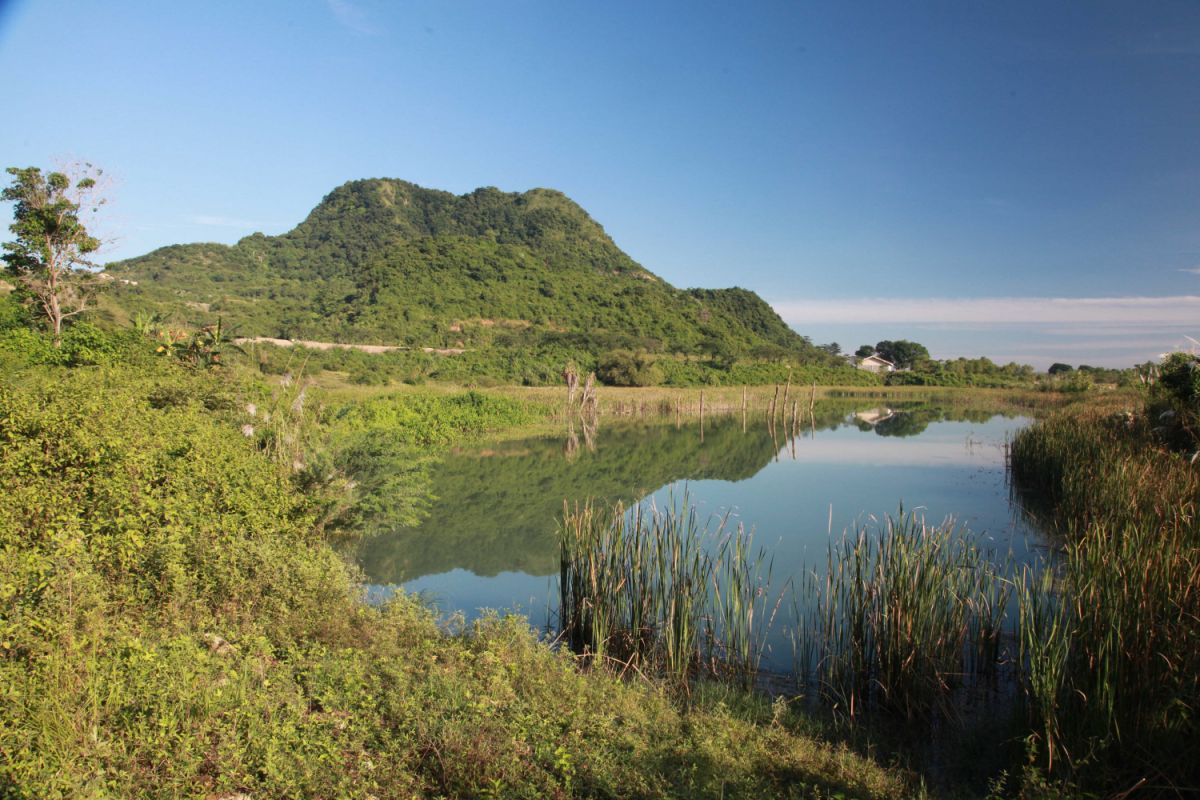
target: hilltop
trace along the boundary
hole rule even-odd
[[[276,237],[255,233],[231,246],[211,243],[168,246],[106,267],[113,280],[108,312],[117,318],[153,310],[182,325],[200,326],[223,318],[239,335],[425,347],[539,347],[549,342],[594,354],[618,349],[730,359],[738,357],[786,358],[796,363],[830,364],[830,356],[793,331],[756,293],[742,289],[676,289],[630,258],[580,206],[560,192],[543,188],[512,194],[488,187],[459,196],[391,178],[350,181],[332,191],[292,230]]]

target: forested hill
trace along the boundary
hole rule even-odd
[[[711,356],[787,354],[801,361],[821,361],[826,355],[793,331],[754,293],[743,290],[678,290],[628,257],[584,210],[560,192],[541,188],[514,194],[487,187],[459,196],[392,179],[353,180],[333,191],[294,230],[276,237],[254,234],[231,246],[212,244],[175,245],[107,267],[114,279],[110,310],[118,316],[154,310],[183,325],[207,324],[221,317],[240,334],[329,341],[467,347],[551,337],[568,339],[595,352],[618,347],[668,353],[705,353]]]

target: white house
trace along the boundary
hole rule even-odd
[[[857,366],[860,369],[875,373],[884,372],[888,373],[893,372],[897,369],[894,364],[877,355],[870,355],[859,360]]]

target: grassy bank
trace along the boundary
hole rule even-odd
[[[405,596],[378,610],[362,603],[356,573],[330,548],[323,492],[301,490],[325,468],[316,456],[294,461],[305,431],[295,418],[311,411],[347,438],[404,437],[418,450],[527,418],[529,407],[471,395],[384,398],[351,411],[306,395],[297,384],[256,386],[155,361],[113,357],[109,366],[42,366],[7,370],[0,387],[0,598],[0,797],[93,797],[615,797],[903,796],[912,789],[899,775],[810,736],[805,722],[785,708],[741,693],[700,686],[686,705],[657,683],[617,679],[605,670],[581,671],[574,657],[539,644],[520,621],[489,618],[464,630],[444,631],[421,605]]]
[[[1022,605],[1024,648],[1037,749],[1043,764],[1084,784],[1110,790],[1133,787],[1163,793],[1200,788],[1200,731],[1196,722],[1200,704],[1200,529],[1197,518],[1200,478],[1187,455],[1165,447],[1158,408],[1148,409],[1139,395],[1116,395],[1073,406],[1022,432],[1012,444],[1012,474],[1027,503],[1051,519],[1063,541],[1058,569],[1038,585],[1026,585]]]
[[[843,408],[848,411],[861,410],[863,404],[878,401],[879,405],[931,403],[943,408],[968,410],[977,408],[980,414],[1004,411],[1014,414],[1035,414],[1063,402],[1065,398],[1057,393],[1018,389],[958,388],[911,386],[816,386],[782,381],[778,384],[695,388],[647,387],[641,388],[599,387],[597,406],[601,416],[700,416],[702,398],[704,414],[740,415],[744,407],[756,424],[767,418],[774,402],[776,420],[790,419],[793,411],[807,422],[811,405]],[[566,387],[497,387],[493,392],[534,402],[560,413],[566,407]]]
[[[1200,490],[1192,440],[1173,450],[1194,427],[1186,409],[1165,409],[1160,392],[1098,394],[1058,410],[1021,432],[1011,446],[1012,479],[1027,508],[1042,514],[1056,549],[1047,562],[1015,573],[1011,561],[983,551],[970,535],[901,517],[830,545],[825,574],[772,589],[767,563],[738,532],[705,540],[689,507],[629,514],[623,507],[567,509],[561,528],[560,620],[569,642],[580,653],[672,677],[679,684],[711,673],[742,678],[754,672],[756,645],[770,620],[793,627],[801,688],[823,699],[831,713],[867,724],[847,732],[856,741],[882,721],[905,720],[906,730],[942,731],[947,740],[937,758],[941,769],[966,767],[953,731],[976,735],[962,724],[975,688],[987,694],[997,727],[977,726],[997,734],[983,775],[964,770],[965,787],[990,779],[996,792],[1032,797],[1075,795],[1175,796],[1200,787],[1196,709],[1200,707],[1200,536],[1196,521]]]

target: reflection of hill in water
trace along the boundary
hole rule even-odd
[[[674,481],[712,479],[734,481],[749,479],[765,467],[785,443],[785,425],[777,425],[775,441],[760,414],[752,415],[748,430],[743,434],[740,414],[706,420],[704,442],[700,441],[699,424],[694,421],[677,427],[663,422],[604,422],[591,452],[582,446],[570,459],[565,455],[565,437],[513,441],[453,452],[434,470],[432,490],[435,499],[428,518],[418,527],[399,530],[364,541],[358,547],[357,558],[372,583],[398,583],[459,568],[484,576],[512,570],[535,575],[551,575],[559,568],[555,532],[564,499],[572,501],[588,499],[635,501]],[[899,403],[890,424],[876,427],[875,433],[886,436],[916,435],[932,421],[949,420],[985,421],[996,412],[977,408],[938,408],[916,403]],[[850,423],[869,431],[872,426],[847,419],[864,404],[861,400],[818,402],[814,428],[822,431]]]
[[[555,529],[564,499],[637,500],[669,483],[680,480],[716,479],[734,481],[754,476],[778,451],[764,425],[742,432],[740,417],[706,421],[704,443],[700,442],[699,425],[609,424],[599,432],[594,452],[581,447],[570,461],[565,457],[563,439],[537,439],[500,443],[478,450],[454,452],[434,471],[433,490],[436,500],[427,519],[421,526],[370,539],[360,545],[358,558],[372,583],[397,583],[462,567],[482,576],[510,570],[548,576],[558,569]]]

